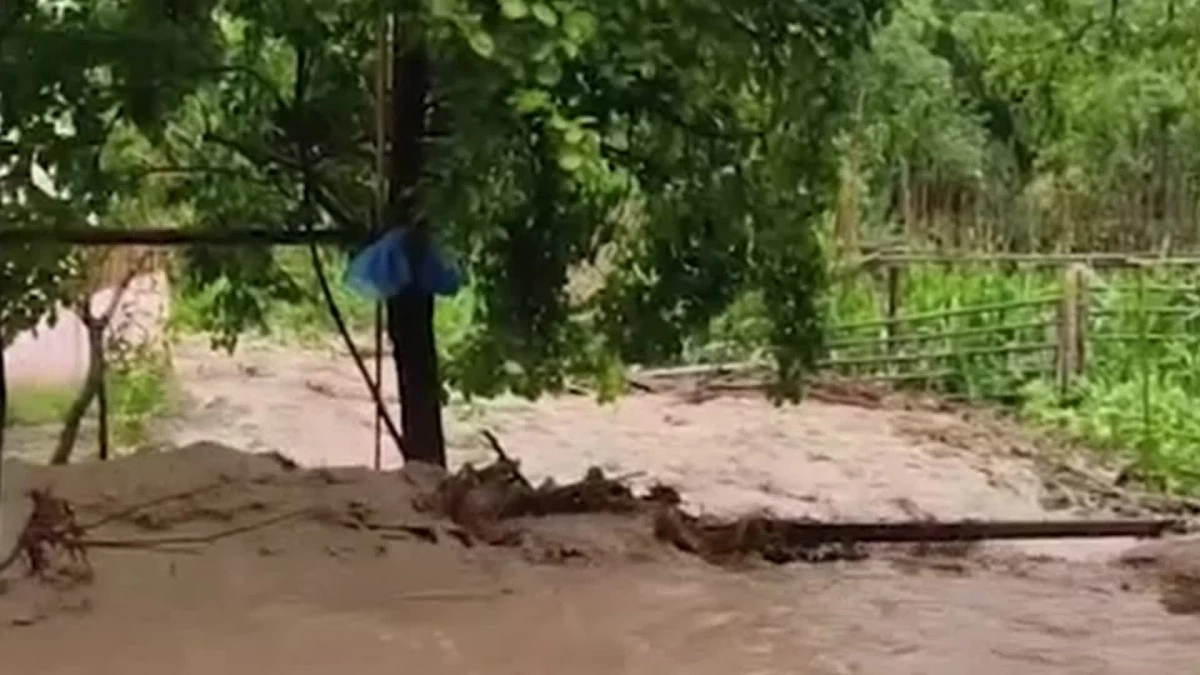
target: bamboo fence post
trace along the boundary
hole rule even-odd
[[[1066,267],[1062,279],[1063,296],[1060,304],[1057,337],[1058,346],[1056,352],[1057,360],[1056,369],[1060,395],[1066,395],[1084,368],[1086,336],[1086,314],[1088,301],[1086,268],[1079,264],[1073,264]]]
[[[1075,376],[1081,376],[1086,372],[1088,359],[1089,308],[1091,304],[1091,291],[1090,282],[1092,278],[1092,271],[1085,265],[1080,264],[1074,266],[1077,274],[1077,302],[1074,315],[1074,319],[1076,327],[1075,346],[1077,358]]]
[[[1146,305],[1145,273],[1143,267],[1137,267],[1135,271],[1137,288],[1139,356],[1142,380],[1141,405],[1142,409],[1143,437],[1143,443],[1148,445],[1150,438],[1152,422],[1152,416],[1150,402],[1150,367],[1148,331],[1148,313]]]
[[[891,354],[895,347],[894,342],[898,334],[899,325],[897,319],[901,307],[900,278],[900,265],[888,265],[886,269],[886,314],[887,322],[885,328],[885,333],[887,338],[886,353]]]

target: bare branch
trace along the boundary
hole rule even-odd
[[[124,294],[135,278],[142,273],[153,254],[149,251],[143,251],[128,269],[114,288],[106,311],[98,318],[101,326],[107,327],[119,306]]]

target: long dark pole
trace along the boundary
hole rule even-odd
[[[409,16],[403,23],[397,18],[393,27],[390,157],[389,198],[393,226],[405,229],[408,260],[414,277],[419,277],[429,248],[428,224],[419,212],[419,189],[424,168],[423,143],[431,78],[430,56],[423,43],[416,17]],[[441,388],[434,331],[434,298],[429,291],[414,284],[387,300],[387,331],[392,343],[400,397],[406,461],[419,461],[446,467],[446,461],[441,405]]]
[[[109,444],[109,416],[108,393],[108,365],[103,342],[95,357],[98,361],[100,376],[96,395],[97,411],[97,436],[99,457],[100,461],[107,461],[110,455]]]
[[[198,245],[221,246],[270,245],[345,244],[362,242],[364,233],[347,230],[292,231],[262,228],[212,229],[122,229],[81,227],[46,229],[6,228],[0,226],[0,247],[16,245],[49,244],[88,246],[111,246],[132,245],[155,246],[183,246]]]
[[[1171,519],[1145,519],[1147,520],[1041,521],[866,522],[820,523],[797,521],[779,523],[781,533],[789,543],[858,542],[892,543],[949,542],[1013,539],[1113,538],[1154,538],[1183,527],[1182,521]]]
[[[3,498],[4,474],[4,454],[5,428],[7,425],[8,400],[7,391],[7,379],[6,372],[3,340],[0,338],[0,503]],[[4,295],[0,293],[0,299]]]
[[[390,46],[390,14],[384,10],[379,18],[377,30],[377,42],[378,58],[375,87],[376,137],[376,214],[375,231],[377,235],[385,231],[388,192],[387,157],[388,122],[390,107],[390,98],[388,93],[391,57]],[[377,390],[382,390],[383,336],[385,318],[384,303],[377,301],[375,305],[374,322],[374,376]],[[378,471],[382,468],[382,418],[385,411],[377,406],[375,411],[373,468]]]

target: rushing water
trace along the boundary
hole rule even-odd
[[[1128,573],[1097,563],[1027,561],[988,569],[947,559],[943,565],[924,560],[908,566],[883,561],[728,572],[693,564],[646,563],[578,570],[533,568],[514,577],[511,594],[413,597],[383,586],[379,575],[363,571],[316,574],[304,592],[240,594],[246,588],[226,569],[225,589],[185,609],[182,598],[164,596],[154,610],[103,611],[0,634],[5,665],[39,666],[38,673],[266,673],[398,673],[676,673],[694,675],[801,673],[816,675],[848,673],[978,675],[1022,673],[1200,674],[1200,618],[1166,614],[1152,589],[1130,587]]]

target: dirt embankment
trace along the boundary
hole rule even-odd
[[[1189,672],[1200,627],[1194,617],[1172,618],[1155,603],[1160,578],[1168,609],[1180,613],[1198,610],[1192,576],[1200,543],[1185,540],[1135,549],[1115,564],[1063,561],[1015,550],[948,547],[881,551],[872,561],[788,568],[763,567],[744,557],[734,571],[715,567],[655,540],[651,508],[612,481],[529,487],[508,494],[542,496],[537,504],[511,502],[513,519],[483,493],[464,500],[456,489],[493,480],[487,468],[447,481],[438,471],[416,469],[379,473],[360,468],[304,469],[279,456],[247,454],[209,443],[170,452],[56,469],[26,468],[22,483],[69,499],[84,533],[94,578],[86,583],[68,557],[59,558],[64,573],[40,584],[8,575],[0,599],[0,647],[6,662],[61,673],[209,672],[218,667],[239,675],[277,666],[313,673],[353,661],[367,673],[391,672],[397,658],[431,672],[527,672],[551,666],[586,673],[665,672],[959,672],[968,662],[980,673],[1032,672]],[[543,517],[527,515],[537,510],[610,512]],[[484,522],[461,513],[473,503],[483,505]],[[956,625],[955,641],[944,640],[946,621]]]
[[[7,618],[12,625],[25,625],[53,612],[42,604],[57,597],[91,595],[111,577],[122,578],[128,567],[167,562],[172,573],[185,561],[246,556],[267,559],[324,556],[337,560],[398,557],[397,573],[414,580],[429,572],[410,568],[414,556],[459,564],[498,557],[485,549],[490,545],[504,545],[520,552],[513,560],[537,563],[661,557],[665,552],[654,544],[652,531],[636,508],[596,504],[586,523],[531,521],[505,526],[510,535],[504,542],[491,535],[500,515],[486,499],[486,491],[471,492],[466,505],[449,512],[438,497],[452,481],[436,469],[421,466],[383,473],[357,467],[304,469],[279,454],[247,454],[217,444],[197,443],[171,452],[141,454],[111,462],[49,468],[15,464],[5,507],[5,533],[0,554],[0,606],[16,614]],[[628,513],[628,518],[606,517],[604,511]],[[617,498],[636,502],[626,489]],[[29,572],[37,572],[43,579],[25,579]]]

